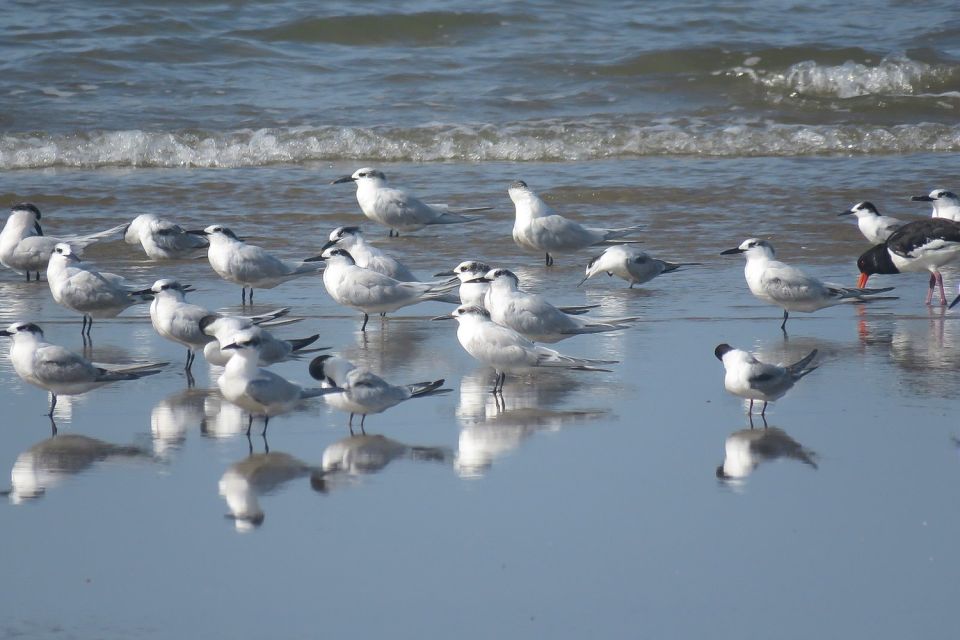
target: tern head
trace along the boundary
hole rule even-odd
[[[68,243],[57,243],[54,248],[51,258],[53,259],[58,258],[68,262],[79,262],[80,258]]]
[[[36,234],[42,236],[43,232],[39,222],[41,218],[41,212],[36,206],[28,202],[23,202],[12,205],[11,212],[7,224],[18,225],[24,230],[32,227]]]
[[[489,265],[480,261],[470,260],[459,263],[453,270],[435,274],[435,277],[450,276],[455,276],[459,278],[461,282],[465,282],[483,276],[491,269]]]
[[[857,264],[860,274],[857,286],[863,289],[867,284],[869,277],[875,274],[894,274],[899,273],[899,269],[895,266],[885,243],[873,247],[862,254],[857,260]]]
[[[336,184],[350,182],[355,182],[359,184],[363,183],[382,184],[386,183],[386,178],[384,173],[376,169],[367,167],[356,170],[352,175],[338,178],[331,182],[331,184]]]
[[[28,322],[17,322],[10,325],[4,330],[0,330],[0,336],[13,337],[19,335],[30,335],[39,338],[43,338],[43,331],[38,325]]]
[[[722,343],[715,348],[715,355],[719,360],[723,361],[723,357],[729,352],[735,349],[728,344]]]
[[[940,203],[951,205],[959,204],[957,195],[950,191],[942,189],[933,189],[928,195],[922,196],[914,196],[910,199],[914,201],[932,202],[935,206]]]
[[[257,332],[250,330],[245,330],[235,334],[227,345],[221,347],[221,351],[226,350],[234,350],[239,354],[246,352],[258,352],[262,344],[261,338]]]
[[[230,229],[222,225],[216,224],[208,226],[201,231],[195,231],[193,230],[186,232],[195,235],[204,235],[213,238],[228,238],[236,241],[240,241],[240,238]]]
[[[516,180],[509,185],[508,190],[508,194],[512,201],[516,202],[519,199],[524,199],[533,195],[533,191],[528,187],[527,183],[522,180]]]
[[[310,363],[309,368],[309,373],[312,378],[319,381],[328,383],[332,386],[342,386],[346,379],[347,374],[356,368],[350,361],[340,357],[329,355],[316,356]]]
[[[155,282],[147,291],[158,294],[165,291],[177,292],[182,299],[184,293],[194,291],[191,285],[181,285],[178,281],[171,279],[160,279]]]
[[[720,255],[747,254],[747,258],[764,256],[768,258],[773,258],[775,254],[773,246],[767,241],[755,238],[749,238],[741,243],[738,247],[722,251]]]
[[[868,201],[860,202],[854,205],[849,209],[838,214],[838,216],[851,215],[856,215],[858,218],[862,216],[876,216],[880,215],[879,212],[874,204]]]
[[[139,243],[141,230],[146,229],[152,221],[158,220],[156,214],[140,214],[124,227],[124,243],[135,245]]]
[[[325,250],[320,256],[309,258],[304,261],[308,262],[319,261],[324,261],[335,264],[338,262],[350,264],[356,264],[356,262],[350,253],[345,249],[337,247],[332,247]]]
[[[358,238],[362,238],[362,232],[360,227],[356,226],[341,226],[333,230],[329,236],[328,242],[323,245],[321,252],[333,246],[338,245],[345,248],[349,248],[353,246]]]
[[[606,264],[613,261],[607,259],[608,251],[614,247],[609,247],[600,254],[590,259],[585,270],[585,276],[577,285],[577,287],[581,286],[586,280],[603,271],[607,270]]]
[[[459,320],[468,319],[490,319],[490,313],[485,308],[473,305],[461,305],[451,312],[450,316]]]
[[[484,278],[479,280],[488,280],[495,285],[502,286],[506,286],[511,289],[515,290],[519,288],[519,278],[513,272],[508,269],[502,268],[493,269],[486,273]]]

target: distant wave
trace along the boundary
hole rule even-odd
[[[732,75],[748,77],[756,83],[773,90],[814,97],[831,97],[844,99],[870,95],[887,96],[924,96],[955,86],[960,77],[960,69],[956,65],[930,64],[899,56],[890,56],[873,65],[850,61],[837,65],[823,65],[809,60],[796,63],[781,71],[769,70],[755,64],[763,58],[752,59],[753,65],[736,67],[727,72]]]
[[[621,121],[548,121],[526,122],[500,126],[480,124],[447,125],[440,124],[411,128],[302,127],[216,132],[95,131],[64,135],[42,134],[0,135],[0,169],[59,167],[235,167],[340,160],[405,161],[556,161],[668,155],[735,156],[787,156],[825,154],[873,154],[960,151],[960,125],[931,123],[888,126],[854,125],[800,125],[772,123],[719,124],[697,121],[628,124]]]

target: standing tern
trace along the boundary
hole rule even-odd
[[[489,210],[493,207],[478,207],[451,209],[448,205],[436,204],[427,204],[400,189],[388,187],[384,172],[371,168],[361,168],[349,176],[340,177],[330,184],[355,182],[357,186],[357,200],[366,217],[389,228],[389,236],[398,235],[401,231],[406,232],[416,231],[428,225],[449,224],[470,222],[480,218],[464,216],[460,214]]]
[[[188,285],[182,285],[173,279],[162,279],[156,281],[146,292],[150,292],[154,296],[150,306],[150,317],[154,328],[162,337],[186,347],[187,355],[185,366],[188,382],[192,387],[193,381],[191,369],[197,350],[214,339],[202,332],[199,324],[201,319],[211,313],[206,309],[197,305],[187,303],[184,295],[194,289]]]
[[[761,362],[748,352],[734,348],[724,343],[715,348],[714,354],[722,362],[725,369],[724,385],[726,390],[732,394],[749,400],[748,413],[752,414],[754,400],[762,400],[764,404],[760,415],[765,418],[765,412],[768,403],[779,399],[800,379],[817,368],[817,365],[809,366],[817,354],[816,348],[800,360],[790,365],[774,365]]]
[[[262,322],[255,318],[210,314],[200,319],[199,324],[201,331],[215,339],[205,345],[203,351],[205,359],[212,365],[225,366],[234,352],[222,350],[221,345],[228,344],[231,337],[239,331],[248,330],[260,339],[261,343],[259,358],[259,365],[265,366],[287,360],[305,354],[323,350],[329,347],[310,349],[306,348],[319,338],[319,333],[303,338],[279,339],[262,327],[269,326],[276,326],[280,323],[269,320]]]
[[[366,242],[360,227],[352,226],[343,226],[335,228],[330,234],[328,242],[321,248],[321,253],[331,247],[337,247],[347,250],[354,259],[358,266],[369,269],[403,282],[416,282],[420,280],[402,263]]]
[[[83,315],[82,335],[89,337],[94,318],[110,318],[115,317],[128,307],[152,300],[152,295],[131,285],[126,284],[125,279],[117,275],[98,271],[88,264],[81,261],[68,243],[58,243],[49,257],[47,272],[48,285],[55,301],[65,307]]]
[[[523,248],[545,252],[545,260],[547,267],[554,264],[552,253],[578,250],[591,246],[607,243],[611,240],[624,237],[641,229],[641,225],[614,229],[588,228],[559,215],[520,179],[509,186],[508,193],[515,206],[515,221],[513,229],[513,238],[516,244]]]
[[[639,318],[633,317],[610,319],[604,322],[568,315],[547,301],[541,296],[527,293],[520,290],[518,277],[509,269],[494,269],[487,273],[484,279],[490,282],[489,288],[485,295],[484,306],[489,312],[491,320],[496,323],[512,329],[532,342],[555,343],[575,335],[606,332],[626,329],[629,323]]]
[[[927,195],[923,196],[914,196],[910,199],[914,201],[930,202],[932,205],[932,218],[943,218],[958,222],[960,222],[960,198],[953,192],[941,189],[935,189]]]
[[[250,303],[253,304],[253,292],[254,288],[271,289],[286,281],[323,270],[323,265],[304,261],[293,263],[278,259],[259,246],[247,244],[228,228],[221,225],[211,225],[200,231],[191,231],[192,234],[204,235],[209,239],[208,259],[212,268],[223,279],[242,286],[242,303],[246,304],[246,289],[250,288]]]
[[[224,398],[248,412],[247,435],[255,416],[263,416],[265,434],[270,417],[286,413],[294,409],[307,399],[341,391],[341,388],[304,388],[268,370],[259,367],[261,339],[247,330],[235,334],[230,343],[222,347],[223,350],[235,350],[236,352],[225,365],[223,374],[218,378],[217,384]]]
[[[364,331],[371,313],[386,313],[421,302],[433,300],[442,300],[456,286],[455,282],[437,282],[431,283],[409,282],[401,282],[377,272],[358,266],[349,252],[339,248],[329,248],[322,255],[308,260],[325,262],[327,265],[323,273],[323,280],[326,290],[337,303],[362,311],[365,314],[361,331]]]
[[[115,234],[122,230],[123,224],[103,231],[81,236],[50,237],[44,235],[40,224],[41,212],[36,206],[30,203],[20,203],[14,205],[3,229],[0,233],[0,264],[19,272],[25,272],[27,281],[30,281],[30,271],[36,272],[36,280],[40,279],[40,271],[45,270],[51,254],[58,243],[70,243],[78,253],[86,246]]]
[[[864,201],[854,205],[849,209],[837,215],[840,216],[855,215],[857,219],[857,225],[862,234],[873,246],[884,243],[892,233],[905,224],[902,220],[886,216],[880,215],[876,207],[870,202]]]
[[[494,323],[486,309],[461,305],[449,315],[432,318],[438,320],[456,319],[459,323],[457,334],[458,341],[469,354],[484,365],[492,367],[496,373],[496,379],[492,393],[501,393],[507,373],[523,373],[538,369],[553,368],[598,371],[608,371],[597,366],[614,364],[618,361],[574,358],[535,344],[512,329]]]
[[[355,414],[361,415],[360,429],[364,433],[364,423],[367,415],[380,413],[408,399],[448,393],[453,389],[442,388],[444,379],[398,386],[389,383],[379,376],[363,368],[352,367],[343,374],[344,366],[331,356],[322,355],[314,358],[309,367],[311,377],[331,387],[339,387],[343,390],[337,394],[338,402],[331,405],[351,414],[348,423],[352,431],[352,421]],[[330,359],[334,361],[329,369],[325,366]],[[332,401],[335,395],[330,395],[326,397]]]
[[[159,372],[167,363],[157,363],[117,366],[106,365],[100,366],[61,346],[45,342],[42,329],[38,325],[27,322],[18,322],[10,325],[7,329],[0,331],[0,336],[12,337],[13,343],[8,355],[16,373],[25,381],[50,392],[50,404],[48,416],[52,419],[58,395],[77,395],[115,381],[134,380]]]
[[[208,247],[210,243],[204,236],[187,232],[180,226],[168,220],[163,219],[154,214],[141,214],[134,218],[124,229],[124,241],[131,245],[140,245],[148,257],[154,260],[171,260],[191,257],[199,251]]]
[[[609,276],[616,276],[630,283],[630,289],[636,284],[648,282],[660,274],[673,272],[684,266],[694,266],[700,263],[676,263],[652,258],[646,253],[630,246],[621,244],[608,247],[599,255],[590,260],[585,271],[585,276],[577,286],[582,285],[587,279],[604,272]]]
[[[865,301],[888,298],[868,298],[874,295],[890,291],[892,287],[876,289],[850,288],[823,282],[804,273],[800,270],[775,260],[774,248],[768,241],[749,237],[737,247],[723,251],[720,255],[744,254],[746,258],[744,273],[749,289],[758,299],[783,309],[783,321],[780,328],[785,332],[789,311],[811,313],[840,303]]]
[[[931,304],[935,285],[939,285],[940,301],[942,306],[947,304],[940,267],[960,257],[960,223],[944,218],[932,218],[907,223],[891,235],[885,244],[873,247],[859,257],[857,263],[860,273],[858,286],[865,286],[872,274],[894,274],[904,272],[921,272],[925,270],[930,272],[929,288],[925,301],[927,305]]]

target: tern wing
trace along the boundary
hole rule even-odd
[[[801,302],[822,299],[825,303],[832,297],[822,282],[817,279],[807,275],[800,270],[779,262],[771,262],[763,272],[760,283],[763,290],[770,298],[779,302]]]
[[[34,363],[33,376],[40,381],[59,384],[93,382],[98,378],[98,369],[86,359],[75,353],[59,345],[46,345],[38,348],[34,356]]]

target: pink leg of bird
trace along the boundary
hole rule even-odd
[[[925,302],[926,306],[931,304],[935,285],[936,285],[936,276],[931,272],[929,283],[929,287]]]
[[[939,289],[941,303],[941,307],[947,305],[947,299],[945,294],[943,281],[942,274],[937,270],[936,275],[937,282]]]

